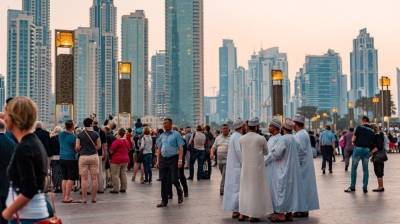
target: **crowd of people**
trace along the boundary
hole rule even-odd
[[[268,126],[268,136],[262,134],[258,117],[245,122],[239,118],[231,125],[223,124],[217,132],[206,126],[198,125],[193,132],[191,127],[177,128],[169,118],[164,119],[162,129],[154,129],[144,124],[138,119],[133,128],[118,128],[112,117],[105,121],[101,127],[96,119],[89,117],[84,120],[82,124],[76,124],[71,120],[66,121],[62,127],[57,126],[50,132],[44,129],[42,123],[37,121],[37,108],[33,101],[25,97],[8,99],[0,119],[0,202],[2,214],[1,223],[38,223],[54,216],[50,200],[45,192],[62,193],[62,203],[88,203],[88,196],[91,203],[96,203],[98,194],[125,194],[128,189],[128,180],[135,182],[139,171],[141,176],[138,183],[150,186],[153,182],[153,169],[158,169],[161,186],[161,202],[156,206],[160,208],[167,207],[169,202],[173,197],[173,185],[176,190],[179,205],[183,203],[185,197],[189,197],[188,181],[202,181],[210,179],[213,166],[217,166],[221,176],[219,191],[223,199],[223,209],[232,212],[232,218],[242,221],[257,222],[266,215],[273,222],[282,222],[291,221],[295,218],[307,218],[310,211],[319,209],[319,203],[314,164],[314,159],[318,154],[322,155],[322,173],[333,173],[333,162],[338,151],[342,155],[346,171],[351,170],[351,185],[344,191],[350,193],[356,191],[357,166],[361,160],[363,171],[363,192],[368,193],[368,164],[371,159],[378,182],[378,187],[373,192],[383,192],[384,163],[388,160],[386,152],[391,150],[389,143],[393,141],[375,124],[370,124],[368,117],[363,117],[362,122],[356,129],[351,128],[336,135],[328,124],[321,133],[306,132],[305,119],[301,114],[283,121],[273,119]],[[80,199],[73,198],[73,191],[79,191]],[[128,170],[132,170],[132,177],[128,178]],[[189,177],[185,177],[185,169],[188,169]],[[195,163],[198,169],[195,174]]]

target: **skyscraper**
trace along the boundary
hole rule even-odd
[[[148,21],[143,10],[136,10],[133,14],[122,16],[122,26],[121,33],[122,46],[121,51],[122,57],[122,61],[130,62],[132,65],[132,73],[133,73],[131,85],[132,104],[131,102],[132,109],[131,110],[133,115],[140,118],[148,114],[148,48]]]
[[[236,118],[248,119],[247,115],[246,117],[248,104],[247,93],[247,79],[246,72],[245,68],[244,68],[240,66],[238,68],[234,70],[233,79],[233,84],[231,88],[233,89],[232,99],[231,104],[233,104],[233,114],[229,118],[233,120],[238,119]]]
[[[374,38],[370,36],[365,27],[364,29],[360,30],[359,34],[356,39],[353,40],[353,50],[350,54],[351,84],[351,92],[350,97],[351,101],[356,102],[359,98],[364,97],[371,97],[378,93],[378,53],[374,46]]]
[[[35,39],[36,43],[36,55],[37,77],[31,81],[36,82],[35,97],[31,98],[38,104],[38,119],[46,123],[50,122],[50,110],[54,110],[54,108],[50,108],[49,101],[50,103],[51,89],[51,69],[51,42],[50,19],[50,0],[22,0],[22,8],[23,12],[32,17],[33,21],[32,21],[35,26],[36,31],[36,35]]]
[[[304,94],[302,98],[302,106],[315,106],[321,111],[326,111],[330,112],[333,108],[339,109],[340,101],[340,88],[341,84],[340,81],[342,74],[342,67],[341,58],[338,53],[337,53],[332,50],[328,50],[327,54],[321,55],[312,55],[306,56],[304,68]]]
[[[1,73],[0,76],[0,109],[1,107],[0,111],[4,110],[3,109],[3,105],[5,104],[6,97],[5,99],[5,75],[4,77]]]
[[[179,124],[193,124],[203,123],[203,107],[204,85],[203,62],[203,0],[166,0],[165,9],[166,58],[167,85],[168,89],[167,99],[168,105],[168,114]]]
[[[342,115],[348,114],[348,91],[347,86],[348,82],[347,79],[347,75],[343,74],[344,75],[339,76],[338,82],[339,86],[339,91],[340,95],[339,95],[338,112],[341,116]]]
[[[290,98],[290,82],[288,78],[288,62],[286,53],[279,52],[279,47],[274,47],[266,50],[260,50],[258,54],[254,53],[249,61],[249,72],[248,76],[249,80],[250,94],[249,98],[250,104],[250,117],[259,117],[263,121],[270,121],[272,118],[272,87],[271,70],[281,70],[284,76],[283,85],[284,116],[290,113],[290,106],[289,102]]]
[[[99,69],[100,73],[97,80],[96,87],[98,96],[97,99],[97,115],[99,120],[104,120],[109,115],[117,115],[118,102],[117,81],[117,65],[118,51],[116,31],[116,17],[117,9],[114,5],[112,0],[93,0],[93,4],[90,10],[90,28],[98,28],[99,32],[99,40],[97,41],[100,48],[99,51],[100,58]]]
[[[152,85],[151,90],[152,88],[152,115],[156,117],[160,117],[161,118],[166,116],[167,108],[166,96],[167,92],[166,79],[165,56],[165,51],[160,51],[151,57],[151,69]]]
[[[24,96],[30,97],[37,102],[39,92],[37,79],[38,74],[37,59],[36,27],[33,21],[33,16],[27,14],[20,10],[8,10],[8,15],[7,32],[8,36],[7,47],[7,97]]]
[[[97,41],[99,40],[99,33],[97,28],[92,28],[80,27],[75,30],[75,41],[74,46],[76,50],[74,52],[74,104],[76,121],[80,124],[91,114],[96,113],[96,96],[98,96],[99,91],[96,87],[97,80],[99,76],[99,46]]]
[[[396,99],[398,100],[397,105],[398,115],[400,118],[400,68],[396,68],[397,84],[397,94],[398,98]]]
[[[219,89],[218,104],[217,104],[219,116],[222,122],[229,119],[234,119],[234,102],[233,104],[234,96],[234,73],[237,66],[237,51],[235,46],[233,40],[223,39],[223,46],[219,48],[219,76],[220,80],[219,85]]]

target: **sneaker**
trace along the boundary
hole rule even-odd
[[[162,202],[155,207],[160,208],[167,207],[167,203]]]
[[[365,189],[363,189],[363,193],[365,194],[369,192],[368,191],[365,187]]]
[[[322,173],[325,174],[325,169],[324,170],[323,168]]]
[[[347,189],[343,191],[347,193],[355,192],[355,189],[350,187]]]

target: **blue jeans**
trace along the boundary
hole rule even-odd
[[[368,184],[369,172],[368,167],[369,155],[369,148],[355,147],[354,148],[352,158],[351,178],[351,184],[350,188],[355,189],[356,184],[357,172],[357,168],[360,160],[361,160],[363,168],[363,189],[367,189]]]
[[[152,154],[150,153],[146,154],[144,154],[143,157],[144,172],[145,176],[145,181],[151,182],[152,178]]]

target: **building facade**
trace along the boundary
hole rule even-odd
[[[357,37],[353,41],[353,50],[350,54],[351,87],[350,98],[351,102],[355,102],[362,97],[371,97],[378,93],[378,53],[374,46],[374,38],[370,36],[366,29],[362,29]]]
[[[36,43],[36,67],[37,77],[32,81],[36,82],[35,97],[31,98],[37,103],[38,109],[38,119],[47,124],[50,122],[50,110],[54,110],[54,108],[50,108],[49,104],[51,95],[51,88],[48,88],[52,85],[51,76],[51,46],[50,15],[50,0],[22,0],[22,11],[28,15],[32,16],[36,31],[36,37],[34,38]]]
[[[206,96],[204,98],[204,108],[205,120],[206,124],[210,124],[213,123],[218,124],[221,119],[219,118],[219,114],[217,111],[218,97],[214,97]]]
[[[8,10],[7,33],[8,34],[7,41],[7,97],[24,96],[30,97],[37,102],[39,91],[35,91],[38,89],[37,75],[38,76],[37,58],[36,27],[33,21],[33,17],[20,10]]]
[[[233,92],[232,94],[233,98],[231,102],[232,102],[233,106],[233,113],[231,117],[229,118],[233,121],[238,118],[245,119],[249,119],[248,114],[248,89],[246,71],[244,67],[239,66],[238,68],[234,70],[233,79],[233,87],[232,85]]]
[[[260,50],[258,54],[254,53],[249,61],[248,80],[249,78],[249,97],[250,117],[257,117],[264,121],[270,121],[272,118],[272,87],[271,70],[281,70],[283,74],[283,104],[284,112],[283,116],[290,114],[290,82],[288,76],[288,62],[286,53],[280,52],[278,46],[264,50]]]
[[[339,109],[340,101],[340,91],[342,71],[342,67],[341,58],[338,53],[337,53],[332,50],[328,50],[327,54],[321,55],[312,55],[306,56],[304,67],[304,74],[300,74],[304,76],[304,90],[300,90],[305,94],[302,97],[302,106],[313,106],[317,107],[319,111],[324,111],[331,112],[333,108]]]
[[[122,16],[122,21],[121,38],[122,44],[121,49],[122,61],[130,62],[132,65],[132,73],[133,73],[131,85],[131,94],[132,104],[131,102],[132,109],[131,109],[133,116],[140,118],[149,114],[148,109],[148,75],[148,21],[143,10],[137,10],[132,14]]]
[[[237,51],[235,46],[233,40],[223,39],[223,46],[219,48],[219,89],[218,104],[217,104],[219,116],[221,119],[221,121],[231,120],[234,119],[235,112],[234,109],[234,73],[237,66]]]
[[[168,94],[167,93],[168,111],[168,115],[177,123],[182,125],[203,123],[203,101],[204,94],[203,53],[203,0],[166,0],[165,9],[166,60],[166,67]]]
[[[0,76],[0,100],[1,112],[3,109],[3,105],[5,105],[6,96],[5,95],[5,75],[4,77],[1,73]]]
[[[100,121],[105,120],[110,115],[118,115],[118,94],[117,73],[118,47],[117,43],[118,41],[116,33],[116,16],[117,10],[112,0],[93,0],[93,4],[90,10],[90,27],[99,29],[99,39],[97,42],[99,46],[99,74],[96,85],[97,93],[98,95],[96,104],[97,112],[97,116]]]
[[[99,32],[97,28],[80,27],[75,30],[74,50],[74,109],[76,121],[80,124],[82,124],[83,120],[92,114],[97,112],[96,104],[99,90],[96,89],[99,75],[100,73],[99,68],[99,47],[98,43],[99,37]]]
[[[151,76],[152,80],[151,85],[152,95],[151,93],[152,99],[152,110],[151,112],[153,116],[162,118],[166,117],[167,110],[166,93],[167,95],[166,76],[165,60],[166,54],[165,56],[165,51],[160,51],[151,57]]]
[[[396,68],[396,72],[397,84],[397,105],[398,117],[400,117],[400,88],[399,90],[400,86],[400,68]]]

